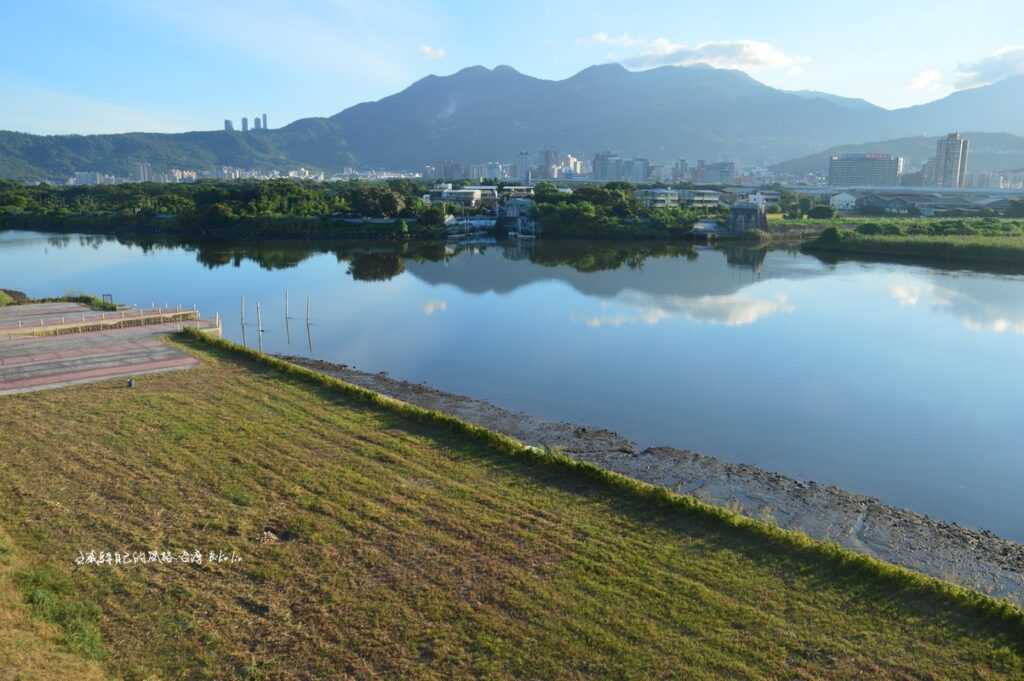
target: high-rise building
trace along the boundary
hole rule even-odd
[[[857,154],[838,154],[831,157],[829,167],[829,185],[837,187],[883,187],[898,186],[903,172],[903,158],[881,153],[859,153]]]
[[[702,181],[714,184],[731,184],[735,181],[736,175],[736,164],[733,162],[719,162],[702,165]]]
[[[674,165],[672,171],[672,179],[676,181],[686,181],[690,179],[690,171],[688,163],[685,159],[679,159]]]
[[[149,182],[153,180],[152,167],[148,162],[143,161],[136,164],[136,180],[139,182]]]
[[[242,117],[241,122],[242,128],[242,132],[248,132],[249,130],[249,122],[247,117]]]
[[[934,185],[947,188],[962,188],[965,181],[969,150],[969,141],[961,136],[957,131],[939,139],[937,145],[933,181]]]
[[[516,178],[525,184],[531,182],[531,173],[530,154],[526,151],[520,151],[516,167]]]
[[[268,129],[267,120],[267,114],[263,113],[261,117],[262,121],[262,126],[261,126],[264,130]]]
[[[630,158],[619,156],[610,152],[601,152],[595,156],[593,163],[593,180],[606,182],[619,181],[642,183],[649,180],[651,173],[651,165],[648,159],[638,157]]]
[[[224,122],[224,130],[230,132],[234,131],[234,126],[233,121],[229,119],[225,119]]]

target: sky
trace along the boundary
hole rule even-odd
[[[742,70],[768,85],[789,90],[811,89],[865,99],[889,109],[918,104],[1024,72],[1024,3],[1007,1],[865,0],[856,4],[783,0],[770,3],[735,0],[727,3],[518,0],[512,3],[410,0],[245,0],[36,0],[10,3],[3,13],[4,40],[0,41],[0,129],[49,134],[142,131],[166,132],[219,129],[225,120],[266,113],[271,128],[308,116],[329,116],[357,103],[387,96],[430,74],[447,75],[472,65],[509,65],[524,73],[546,79],[564,79],[590,65],[614,61],[633,69],[701,63]]]

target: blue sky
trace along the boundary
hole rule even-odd
[[[0,43],[0,128],[42,133],[191,130],[220,128],[224,119],[267,112],[272,128],[305,116],[330,115],[356,103],[386,96],[429,74],[447,75],[467,66],[507,64],[536,77],[563,79],[595,62],[620,61],[632,68],[700,62],[742,69],[765,83],[787,89],[816,89],[867,100],[891,108],[934,100],[955,90],[1024,72],[1024,3],[977,0],[973,3],[911,0],[848,3],[788,1],[715,3],[618,1],[489,3],[368,0],[245,1],[223,0],[38,0],[10,3],[3,13],[4,38]]]

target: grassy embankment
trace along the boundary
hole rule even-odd
[[[803,249],[809,252],[827,255],[926,261],[966,265],[990,265],[1004,267],[1024,267],[1024,223],[1016,220],[983,220],[979,221],[943,220],[920,221],[908,219],[900,221],[858,223],[853,229],[832,226],[824,230],[818,238],[804,242]]]
[[[68,302],[83,304],[96,311],[114,311],[118,309],[116,304],[105,301],[94,295],[72,291],[66,293],[62,296],[36,299],[32,299],[21,292],[8,289],[0,289],[0,306],[40,303]]]
[[[56,624],[58,632],[39,630],[14,647],[25,669],[45,664],[54,650],[68,650],[122,678],[258,679],[361,678],[651,678],[834,679],[1019,678],[1024,672],[1024,623],[1018,610],[957,588],[793,535],[553,454],[533,452],[502,436],[250,353],[189,337],[175,341],[204,360],[199,370],[145,377],[133,391],[118,382],[0,398],[0,526],[6,533],[0,582],[0,620],[32,628],[29,611]],[[73,567],[78,550],[198,549],[236,551],[241,563]],[[45,670],[28,678],[68,678]],[[0,639],[0,657],[12,648]]]

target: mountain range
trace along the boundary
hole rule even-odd
[[[142,133],[44,136],[0,131],[0,176],[24,179],[62,178],[77,170],[132,174],[136,163],[147,160],[154,168],[207,168],[219,165],[267,169],[306,166],[334,172],[349,167],[419,170],[425,164],[448,159],[470,162],[516,159],[520,151],[550,148],[586,156],[606,149],[668,163],[678,158],[773,163],[820,152],[838,145],[874,140],[935,136],[954,130],[1024,134],[1024,118],[1019,113],[1024,97],[1024,75],[957,93],[928,104],[890,111],[864,101],[811,91],[790,92],[766,86],[740,71],[698,66],[631,71],[616,63],[590,67],[565,80],[544,80],[525,75],[508,66],[467,68],[448,76],[427,76],[388,98],[356,105],[328,118],[303,118],[279,129],[242,132],[209,131],[172,134]]]

